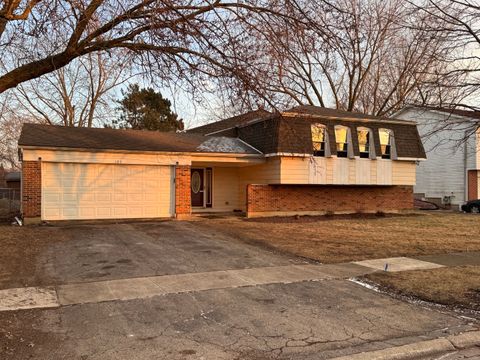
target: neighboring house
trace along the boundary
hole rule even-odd
[[[480,130],[472,131],[472,124],[480,123],[480,113],[472,111],[432,108],[407,107],[395,114],[395,118],[417,121],[419,130],[427,155],[427,160],[420,163],[417,169],[417,177],[414,192],[418,198],[424,198],[439,203],[457,205],[472,199],[480,198]]]
[[[365,115],[303,105],[282,113],[253,112],[192,129],[185,133],[167,133],[127,130],[75,128],[30,124],[24,124],[19,141],[22,163],[23,214],[26,221],[52,220],[187,217],[193,213],[243,211],[248,217],[278,215],[392,211],[412,209],[416,161],[426,157],[414,122],[379,118]]]
[[[20,180],[21,173],[18,171],[5,170],[1,165],[0,167],[0,188],[8,188],[18,190],[20,190],[20,184],[21,178]]]
[[[6,173],[4,178],[5,182],[7,188],[16,190],[20,191],[21,183],[21,173],[18,171],[12,171]]]
[[[5,176],[7,172],[6,171],[2,165],[0,165],[0,188],[5,188],[6,186]]]

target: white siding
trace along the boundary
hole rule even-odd
[[[213,167],[213,199],[212,208],[208,208],[205,210],[224,212],[231,211],[244,208],[243,204],[240,201],[239,192],[240,188],[239,181],[239,172],[242,168],[222,167]]]
[[[376,160],[377,168],[377,185],[391,185],[392,183],[392,161],[390,160],[382,159],[378,159]]]
[[[372,162],[375,166],[375,162],[369,159],[363,159],[357,158],[355,161],[355,183],[357,184],[361,184],[363,185],[368,184],[368,185],[372,183],[371,174],[371,172]]]
[[[396,115],[397,118],[417,121],[420,135],[426,151],[427,160],[420,163],[417,167],[415,193],[424,193],[426,197],[433,197],[442,198],[446,196],[453,196],[452,203],[457,204],[462,203],[465,199],[466,190],[465,185],[465,179],[466,170],[478,168],[480,154],[476,151],[477,143],[475,137],[470,137],[466,144],[459,144],[459,140],[465,135],[461,125],[451,125],[445,128],[446,121],[465,120],[465,118],[460,118],[434,111],[412,108],[408,108]]]
[[[349,184],[350,170],[350,160],[346,158],[336,158],[334,162],[333,163],[333,180],[334,184]]]
[[[374,160],[357,158],[353,159],[332,157],[328,158],[320,157],[283,157],[280,162],[281,184],[323,184],[356,185],[415,185],[415,162],[404,160],[400,161],[381,159]]]
[[[327,159],[318,157],[312,157],[309,162],[309,177],[308,184],[327,184]]]

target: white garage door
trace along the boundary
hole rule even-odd
[[[42,220],[105,219],[170,217],[173,213],[172,200],[172,166],[120,165],[94,164],[52,163],[42,163]]]

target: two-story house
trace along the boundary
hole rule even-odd
[[[475,111],[435,108],[406,107],[396,114],[396,118],[417,121],[419,132],[426,151],[428,160],[418,163],[416,184],[414,188],[415,196],[446,205],[458,205],[468,200],[480,198],[480,126],[480,113]]]
[[[244,212],[248,217],[280,215],[402,211],[413,209],[413,187],[415,183],[416,162],[426,158],[415,122],[377,117],[311,106],[302,106],[280,113],[271,113],[261,110],[191,129],[184,133],[165,133],[129,130],[73,128],[25,124],[19,142],[22,160],[22,209],[26,221],[87,219],[184,217],[203,212]]]

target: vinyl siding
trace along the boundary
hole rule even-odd
[[[239,172],[242,168],[224,167],[213,167],[213,190],[212,188],[213,201],[212,208],[208,210],[224,212],[231,211],[238,209],[242,209],[242,204],[240,204],[239,191]]]
[[[410,161],[404,161],[400,162],[395,160],[392,164],[392,185],[415,185],[416,173],[416,164],[414,161],[408,162]]]
[[[354,158],[356,159],[337,158],[335,157],[328,158],[298,157],[282,157],[280,161],[280,176],[282,184],[308,184],[363,185],[415,185],[415,177],[416,165],[414,161],[400,161],[380,159],[375,160]]]
[[[303,157],[282,157],[280,161],[281,175],[280,183],[285,184],[297,184],[308,183],[309,179],[309,168],[311,165],[311,158],[309,157],[301,158]]]
[[[247,166],[238,168],[238,175],[239,179],[238,184],[238,200],[239,208],[244,211],[246,210],[246,188],[248,184],[280,184],[280,158],[276,157],[274,158],[267,158],[267,161],[263,164],[252,166]]]
[[[427,155],[427,160],[422,162],[417,166],[416,177],[415,193],[425,194],[427,198],[442,198],[453,195],[452,204],[459,204],[465,201],[466,191],[466,169],[478,169],[480,162],[480,155],[478,151],[478,143],[473,135],[466,143],[458,147],[458,142],[464,135],[464,131],[459,127],[451,126],[447,129],[440,129],[446,121],[457,120],[465,120],[465,118],[451,117],[447,114],[433,111],[413,108],[408,108],[395,117],[402,119],[418,121],[418,127]]]

